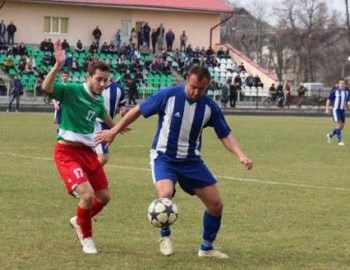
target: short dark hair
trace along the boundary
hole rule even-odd
[[[104,72],[109,72],[110,70],[110,68],[108,64],[102,61],[93,61],[89,64],[88,68],[87,73],[91,76],[95,74],[96,70],[100,70]]]
[[[208,78],[207,79],[209,83],[211,79],[211,75],[209,71],[206,67],[199,65],[195,65],[190,69],[188,73],[188,77],[190,77],[192,75],[197,75],[199,81],[200,81],[204,78]]]

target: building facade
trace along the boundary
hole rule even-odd
[[[124,42],[128,43],[131,29],[140,27],[144,22],[148,22],[151,28],[157,28],[162,22],[166,31],[171,28],[176,36],[174,45],[175,49],[180,46],[179,37],[184,29],[188,37],[188,43],[195,47],[209,46],[210,38],[210,29],[220,23],[220,14],[233,12],[232,8],[219,0],[201,0],[173,1],[172,5],[159,0],[148,1],[144,0],[132,0],[128,1],[112,0],[97,1],[87,0],[69,1],[65,0],[47,1],[6,1],[1,11],[1,17],[7,25],[12,20],[17,28],[15,42],[24,42],[28,44],[39,44],[44,38],[59,39],[66,39],[72,46],[79,38],[86,47],[93,41],[92,32],[98,25],[102,33],[101,41],[109,42],[113,40],[118,29],[122,31]],[[212,44],[220,43],[220,26],[212,30]]]

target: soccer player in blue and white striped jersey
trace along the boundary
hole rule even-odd
[[[113,120],[119,112],[122,118],[127,112],[126,107],[125,93],[123,87],[118,83],[113,81],[109,81],[109,83],[102,93],[102,95],[104,98],[104,104],[107,112]],[[109,154],[108,156],[109,151],[107,143],[102,143],[95,146],[95,150],[98,156],[98,158],[102,165],[104,165],[108,162]],[[104,123],[102,119],[98,118],[95,125],[95,133],[96,133],[102,130],[109,129],[109,127]]]
[[[340,79],[337,87],[331,89],[329,96],[326,103],[325,110],[326,114],[330,113],[330,107],[332,103],[332,113],[333,119],[336,124],[336,126],[331,132],[327,134],[328,142],[331,143],[331,139],[335,136],[337,137],[339,146],[344,146],[345,144],[342,139],[342,130],[345,124],[345,112],[348,107],[349,109],[350,101],[350,95],[349,91],[346,87],[346,82],[344,79]]]
[[[113,141],[114,137],[141,115],[147,118],[158,113],[158,127],[152,144],[151,155],[150,153],[153,181],[159,198],[166,198],[171,199],[175,193],[175,186],[178,182],[180,186],[187,194],[195,195],[202,201],[206,208],[203,219],[203,231],[202,242],[198,253],[198,257],[228,258],[227,254],[214,249],[213,244],[221,225],[223,206],[216,183],[217,181],[204,163],[200,156],[202,137],[202,130],[207,127],[213,127],[216,134],[228,151],[235,155],[247,170],[252,169],[252,161],[245,155],[232,135],[229,127],[219,107],[210,97],[205,94],[211,78],[209,71],[203,66],[194,66],[188,73],[186,85],[179,85],[162,90],[147,99],[132,109],[111,129],[97,134],[96,143],[104,141],[109,143]],[[171,231],[169,227],[161,229],[160,251],[163,255],[168,256],[173,254],[172,242],[170,238]]]

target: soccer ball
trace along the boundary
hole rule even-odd
[[[151,203],[148,208],[148,218],[151,224],[156,227],[161,228],[165,228],[171,225],[177,220],[178,214],[177,206],[170,200],[166,198],[158,198],[151,202]]]

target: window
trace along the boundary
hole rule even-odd
[[[44,20],[44,32],[47,33],[53,33],[64,34],[68,33],[68,18],[54,17],[45,17]]]
[[[130,35],[131,31],[131,21],[127,20],[122,20],[121,23],[122,42],[127,42],[125,41],[129,40]]]

